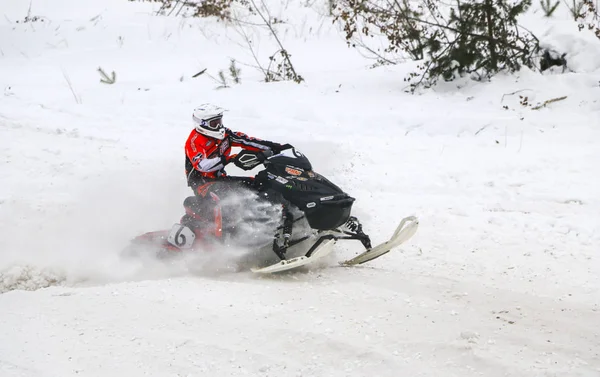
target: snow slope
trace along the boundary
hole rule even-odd
[[[569,54],[572,72],[541,75],[526,71],[514,76],[496,76],[490,83],[454,82],[414,96],[403,93],[405,66],[366,69],[370,62],[346,47],[325,13],[325,4],[273,4],[272,11],[287,21],[278,29],[306,83],[262,83],[255,69],[242,64],[242,84],[222,90],[207,74],[191,78],[204,67],[213,78],[233,59],[253,64],[240,33],[215,21],[152,16],[155,5],[118,1],[33,1],[30,15],[44,16],[44,21],[23,23],[30,4],[15,0],[1,0],[0,31],[0,239],[0,376],[269,376],[600,376],[600,256],[599,141],[600,135],[600,42],[576,31],[565,13],[553,21],[532,12],[527,19],[542,41]],[[350,269],[333,267],[260,278],[232,268],[230,261],[246,251],[224,249],[220,255],[194,257],[171,264],[123,261],[117,255],[131,237],[146,231],[168,227],[182,215],[181,201],[189,194],[183,175],[183,143],[190,130],[190,111],[195,105],[209,101],[228,107],[227,126],[258,137],[294,144],[313,160],[314,167],[357,198],[355,209],[375,243],[387,238],[402,217],[415,213],[422,224],[407,246],[368,265]],[[263,60],[275,49],[268,35],[249,28]],[[536,111],[519,103],[521,94],[533,105],[562,96],[568,97]],[[117,72],[116,85],[99,83],[98,67]],[[360,250],[358,245],[338,245],[336,259],[348,258]]]

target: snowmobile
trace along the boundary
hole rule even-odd
[[[246,200],[275,206],[280,211],[275,211],[234,201],[232,205],[227,206],[227,199],[211,193],[214,204],[215,220],[212,225],[222,243],[239,233],[240,223],[254,230],[262,224],[273,223],[274,227],[268,237],[268,245],[263,244],[266,239],[262,237],[263,247],[269,247],[280,260],[268,266],[250,268],[254,273],[265,274],[289,270],[313,263],[329,255],[338,241],[355,240],[361,242],[366,251],[350,259],[338,263],[343,266],[352,266],[373,260],[389,252],[412,237],[420,224],[415,216],[404,217],[388,241],[372,247],[370,238],[363,230],[362,223],[350,213],[355,199],[325,177],[314,171],[312,165],[306,156],[293,147],[277,154],[267,151],[256,152],[244,150],[236,155],[232,163],[244,170],[251,170],[262,164],[264,168],[254,176],[254,190],[245,189]],[[202,249],[205,245],[188,226],[177,223],[169,230],[145,233],[132,241],[132,245],[149,244],[158,245],[162,253],[176,253],[181,251]],[[290,259],[286,254],[289,248],[309,242],[308,250],[302,250],[302,255]],[[252,241],[242,232],[241,239],[248,244]],[[249,214],[243,208],[255,208],[255,213]]]

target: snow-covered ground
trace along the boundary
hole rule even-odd
[[[0,276],[0,377],[8,376],[523,376],[600,376],[600,148],[600,41],[578,30],[564,12],[553,20],[533,11],[526,19],[542,41],[566,52],[573,72],[541,75],[526,71],[513,76],[498,75],[490,83],[454,82],[413,96],[403,92],[405,66],[366,69],[370,62],[347,47],[327,16],[324,3],[273,5],[272,11],[287,22],[277,26],[305,83],[261,83],[258,71],[240,63],[242,83],[222,90],[207,74],[191,78],[204,67],[213,78],[234,58],[242,63],[254,64],[239,32],[216,21],[153,16],[156,5],[118,0],[94,1],[32,1],[30,16],[43,16],[43,21],[25,22],[30,2],[0,0]],[[311,159],[315,168],[357,198],[355,210],[375,244],[386,239],[403,216],[416,215],[421,221],[417,234],[403,247],[367,265],[354,268],[331,267],[267,277],[230,269],[227,261],[245,251],[224,249],[220,256],[189,258],[173,264],[125,262],[117,255],[132,237],[146,231],[170,227],[182,214],[181,202],[189,193],[183,173],[183,144],[191,129],[190,110],[204,101],[228,107],[227,126],[257,137],[294,144]],[[253,34],[262,60],[276,49],[266,34]],[[118,73],[116,85],[100,84],[97,67]],[[357,245],[337,245],[336,259],[346,259],[361,250]],[[561,96],[568,97],[536,111],[530,107]],[[531,106],[521,106],[519,95],[528,97]]]

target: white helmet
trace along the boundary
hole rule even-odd
[[[204,104],[194,109],[192,117],[193,119],[196,131],[206,136],[222,140],[225,136],[225,129],[222,120],[224,109],[218,106],[210,104]]]

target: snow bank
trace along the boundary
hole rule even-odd
[[[13,290],[34,290],[51,286],[64,284],[66,280],[66,276],[62,273],[48,269],[36,269],[35,267],[27,266],[16,266],[0,271],[0,293],[2,293]]]

